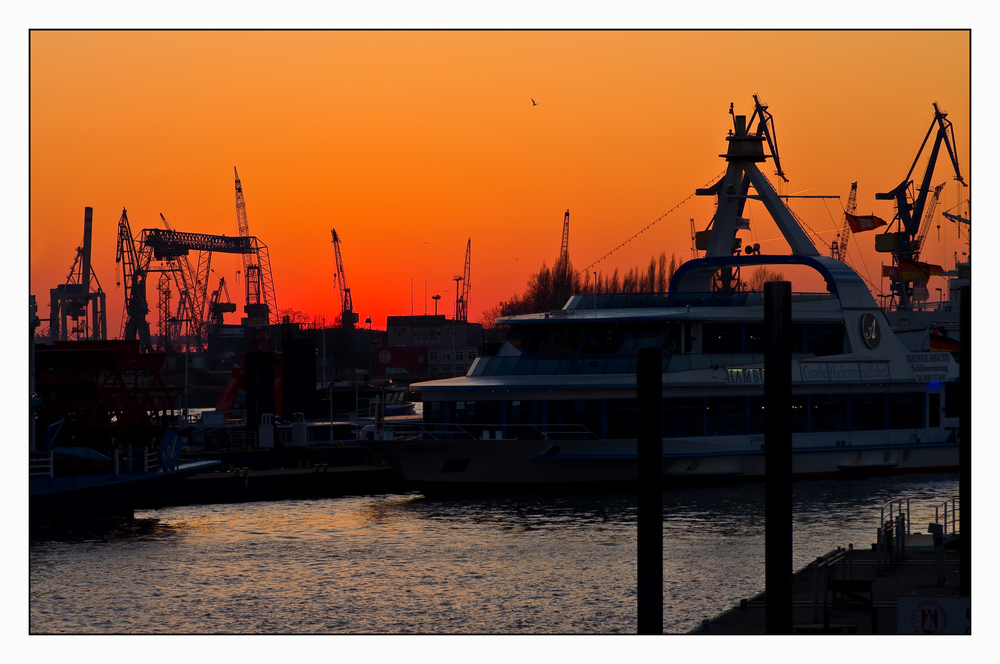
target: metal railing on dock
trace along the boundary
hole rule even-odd
[[[849,544],[847,550],[840,547],[836,550],[816,559],[813,564],[813,620],[817,625],[821,623],[824,631],[830,631],[831,612],[835,608],[846,605],[857,606],[869,609],[871,616],[871,625],[872,633],[878,633],[878,615],[874,603],[871,580],[855,580],[854,575],[854,551],[853,544]]]
[[[943,536],[956,535],[958,532],[958,498],[954,497],[941,504],[934,507],[935,517],[934,523],[942,525],[943,530]]]
[[[54,477],[54,470],[53,455],[50,451],[48,454],[31,454],[29,458],[29,475],[40,477]]]
[[[877,533],[876,547],[877,555],[877,569],[882,572],[895,562],[905,557],[905,540],[910,531],[910,499],[896,499],[887,502],[880,509],[880,518]],[[903,509],[905,501],[905,514]]]

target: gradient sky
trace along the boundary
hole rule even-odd
[[[558,256],[564,210],[571,209],[570,257],[581,270],[708,184],[723,171],[730,103],[747,114],[757,93],[773,113],[782,166],[790,180],[780,192],[839,195],[842,199],[793,201],[792,207],[819,235],[822,254],[840,228],[851,182],[858,181],[858,212],[892,219],[892,203],[873,199],[903,180],[939,104],[953,122],[962,175],[970,183],[970,35],[958,31],[34,31],[30,38],[30,286],[47,318],[48,290],[65,280],[82,237],[83,208],[94,207],[94,269],[108,296],[110,336],[119,334],[123,290],[115,287],[116,222],[126,207],[133,231],[160,226],[160,212],[180,231],[236,235],[233,168],[238,167],[246,198],[250,232],[269,246],[278,306],[333,317],[338,310],[330,229],[338,230],[356,312],[383,327],[386,315],[410,314],[420,314],[435,310],[430,295],[441,294],[439,313],[453,313],[455,276],[462,272],[467,238],[472,240],[472,291],[469,319],[523,288],[529,275]],[[693,197],[594,268],[606,273],[646,265],[654,254],[690,258],[690,217],[703,230],[713,214],[712,200]],[[922,259],[951,268],[954,253],[969,250],[952,223],[941,220],[940,242],[933,226]],[[886,255],[873,252],[875,232],[852,237],[848,261],[877,286]],[[788,249],[759,204],[750,204],[752,231],[740,235],[771,253]],[[947,182],[938,211],[968,199],[970,188],[960,192],[946,157],[941,157],[932,183]],[[213,265],[240,306],[243,293],[234,284],[238,258],[217,254]],[[926,151],[912,178],[923,174]]]

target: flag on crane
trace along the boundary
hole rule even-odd
[[[943,275],[943,270],[941,266],[917,261],[913,261],[900,257],[898,260],[898,266],[882,266],[882,276],[893,278],[901,277],[904,281],[909,281],[926,283],[931,276],[939,275]]]
[[[882,226],[888,225],[884,220],[874,215],[854,215],[845,213],[848,222],[853,233],[857,233],[875,229]]]

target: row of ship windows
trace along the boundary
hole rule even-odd
[[[760,322],[667,322],[633,323],[575,324],[513,325],[506,340],[511,346],[525,355],[634,355],[639,348],[660,347],[666,353],[717,353],[750,354],[765,352],[764,324]],[[830,355],[846,352],[843,322],[817,322],[813,323],[792,323],[792,352],[797,354]]]
[[[525,427],[541,431],[572,427],[602,438],[634,438],[637,434],[637,408],[635,399],[596,399],[592,400],[478,401],[426,401],[423,406],[425,423],[480,427],[484,430],[514,430]],[[791,426],[793,432],[852,431],[938,427],[941,423],[941,395],[937,393],[907,392],[855,394],[798,395],[791,397]],[[721,396],[705,397],[668,398],[663,401],[663,432],[665,437],[764,434],[766,425],[763,396]],[[947,408],[944,416],[958,416]]]

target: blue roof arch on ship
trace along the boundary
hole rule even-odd
[[[865,283],[854,270],[842,262],[831,257],[803,255],[734,255],[728,256],[694,259],[684,263],[675,272],[669,286],[669,293],[706,292],[711,290],[712,276],[720,270],[729,267],[743,267],[769,265],[802,265],[816,270],[824,279],[828,292],[837,295],[843,308],[864,308],[875,306],[874,299]]]

